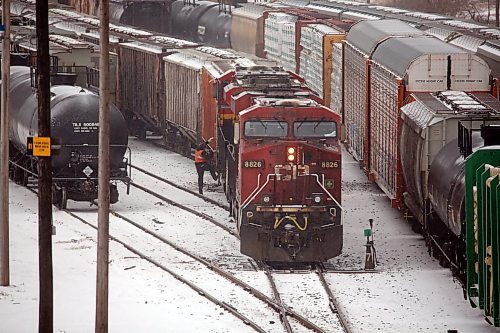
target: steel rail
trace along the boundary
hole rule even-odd
[[[329,306],[333,314],[338,318],[341,325],[345,333],[352,333],[352,330],[349,325],[344,313],[340,307],[339,303],[334,295],[325,278],[323,270],[320,266],[316,266],[316,273],[324,289],[328,296],[329,302]]]
[[[188,189],[185,188],[169,180],[154,174],[142,168],[135,165],[130,164],[131,168],[133,168],[149,176],[176,188],[189,193],[204,200],[205,201],[224,209],[228,211],[229,211],[229,206],[223,204],[217,201],[200,194],[192,190]]]
[[[143,259],[149,262],[168,273],[178,280],[187,285],[192,289],[202,296],[206,298],[215,304],[220,306],[251,327],[256,331],[261,333],[265,333],[267,332],[254,322],[245,316],[240,313],[230,305],[225,302],[219,300],[204,290],[163,265],[157,261],[131,246],[115,237],[110,234],[110,239],[122,245],[128,250]],[[64,211],[74,218],[96,230],[98,229],[93,224],[89,222],[77,215],[67,210]]]
[[[131,183],[131,185],[142,190],[151,195],[174,206],[187,211],[218,226],[237,238],[240,239],[240,237],[234,230],[219,222],[211,216],[199,212],[187,206],[170,199],[166,198],[166,197],[148,189],[140,185],[135,183]]]
[[[110,210],[110,213],[117,217],[131,224],[141,230],[147,233],[182,253],[201,263],[211,270],[223,277],[239,286],[246,291],[268,305],[277,312],[280,312],[283,307],[286,314],[294,318],[305,327],[318,333],[326,333],[322,329],[288,307],[270,298],[255,288],[244,282],[232,274],[224,270],[215,264],[166,239],[162,236],[137,223],[117,212]]]
[[[267,276],[272,288],[275,300],[280,304],[280,318],[282,323],[284,327],[288,333],[293,333],[293,331],[288,320],[287,316],[287,312],[283,303],[275,282],[271,272],[266,264],[262,262],[258,263],[262,266],[265,272],[266,276]]]

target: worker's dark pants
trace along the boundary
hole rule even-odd
[[[217,181],[218,177],[211,163],[195,163],[196,168],[198,175],[198,183],[199,193],[203,195],[203,184],[204,172],[206,171],[210,171],[210,173],[213,179]]]

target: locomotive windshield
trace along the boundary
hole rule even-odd
[[[299,138],[312,137],[328,138],[332,138],[336,137],[337,127],[336,122],[330,121],[300,121],[298,122],[294,122],[294,136]]]
[[[246,137],[286,137],[288,132],[288,123],[284,121],[280,121],[272,120],[274,121],[262,120],[254,120],[245,122],[244,133]]]

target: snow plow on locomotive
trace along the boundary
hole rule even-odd
[[[62,209],[66,208],[68,198],[75,201],[92,201],[97,199],[99,111],[99,97],[86,89],[80,87],[65,85],[56,85],[51,87],[51,117],[52,155],[53,203]],[[30,177],[37,179],[37,158],[28,155],[27,138],[36,136],[38,131],[37,102],[33,87],[33,72],[29,67],[13,66],[11,70],[11,95],[9,137],[10,143],[9,162],[10,166],[9,171],[10,177],[18,183],[27,186]],[[127,160],[124,156],[128,148],[128,137],[125,119],[115,106],[110,106],[110,203],[118,202],[117,182],[121,181],[125,183],[128,191],[130,180]]]
[[[255,259],[280,262],[305,262],[322,261],[340,255],[342,247],[341,164],[341,150],[338,132],[340,116],[320,104],[321,100],[306,87],[301,78],[280,68],[258,67],[238,68],[220,78],[217,87],[219,116],[224,120],[219,130],[219,164],[224,163],[224,173],[223,180],[227,197],[241,237],[241,252]]]

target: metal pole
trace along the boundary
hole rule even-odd
[[[97,260],[96,312],[96,320],[95,333],[108,333],[108,321],[109,267],[109,216],[110,194],[110,172],[109,147],[110,143],[109,136],[109,29],[109,0],[101,0],[100,5],[100,61],[99,65],[100,69],[99,84],[100,99],[99,108],[99,149],[98,182],[98,237]]]
[[[495,13],[495,26],[498,27],[499,27],[499,14],[500,4],[500,0],[496,0]]]
[[[38,156],[38,163],[39,227],[39,275],[40,283],[39,292],[40,296],[39,303],[39,332],[53,332],[53,282],[52,259],[52,173],[51,160],[50,156],[46,157]],[[38,104],[38,137],[51,137],[50,120],[50,68],[49,45],[48,4],[48,0],[36,0],[36,25],[37,47],[37,82]]]
[[[0,153],[0,203],[1,207],[0,220],[0,286],[8,286],[10,282],[9,253],[9,181],[8,177],[9,173],[9,141],[8,134],[10,95],[10,0],[3,0],[2,7],[2,23],[5,29],[3,38],[2,61],[2,76],[1,97],[0,142],[1,140]]]

